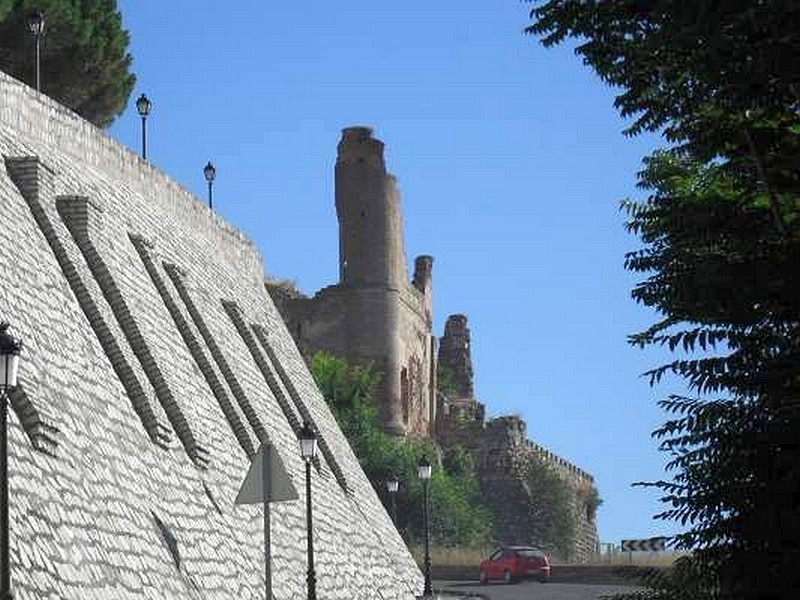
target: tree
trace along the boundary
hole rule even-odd
[[[318,352],[312,357],[311,370],[315,380],[360,463],[361,467],[378,495],[387,503],[385,483],[390,472],[402,482],[397,497],[397,525],[409,544],[422,543],[422,487],[417,475],[417,463],[424,454],[433,462],[433,474],[430,482],[431,514],[431,539],[435,545],[478,547],[487,543],[491,534],[492,524],[488,509],[479,503],[479,489],[471,457],[460,452],[446,457],[444,468],[438,462],[440,451],[432,441],[412,438],[399,438],[383,432],[378,424],[378,412],[375,406],[375,394],[380,378],[369,366],[349,365],[344,361],[324,352]]]
[[[575,491],[554,469],[538,456],[532,455],[528,458],[524,473],[524,483],[529,487],[533,500],[530,505],[531,521],[534,525],[532,537],[543,550],[554,553],[562,560],[571,560],[574,549],[577,530]]]
[[[625,134],[661,131],[669,146],[645,158],[638,185],[650,195],[644,202],[624,201],[629,230],[639,236],[645,247],[626,255],[626,268],[647,277],[632,292],[634,300],[656,310],[661,320],[629,340],[639,347],[661,345],[690,354],[650,371],[651,384],[670,371],[685,379],[693,396],[670,396],[660,403],[672,417],[653,434],[670,457],[667,467],[673,479],[648,484],[663,490],[666,507],[656,518],[675,520],[688,529],[674,538],[675,548],[692,551],[670,575],[652,575],[656,598],[790,598],[800,584],[800,447],[797,436],[800,424],[800,168],[800,3],[777,0],[611,0],[606,2],[555,0],[536,4],[528,31],[549,47],[571,37],[580,42],[575,51],[606,82],[621,90],[614,103],[624,117],[634,118]]]
[[[129,35],[123,28],[115,0],[86,0],[79,2],[67,0],[0,0],[0,69],[23,81],[32,82],[34,68],[33,63],[34,41],[26,26],[26,17],[32,10],[41,10],[45,15],[46,23],[41,45],[42,91],[54,99],[100,127],[106,127],[123,111],[135,82],[135,76],[129,71],[132,59],[128,53]]]

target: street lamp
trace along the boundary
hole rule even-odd
[[[216,175],[216,170],[213,164],[209,161],[203,170],[205,178],[208,183],[208,198],[209,208],[213,211],[212,189],[213,183]]]
[[[141,116],[142,124],[142,158],[146,160],[147,156],[146,120],[151,110],[151,102],[143,92],[136,102],[137,113]]]
[[[386,483],[386,487],[390,497],[391,515],[393,524],[397,527],[396,500],[396,496],[399,486],[399,482],[396,476],[392,473],[390,473],[387,478]]]
[[[11,600],[9,548],[9,514],[7,430],[8,390],[16,386],[19,360],[19,355],[22,349],[22,341],[11,337],[7,331],[9,323],[0,323],[0,393],[0,468],[0,537],[0,551],[2,558],[0,564],[0,600]]]
[[[317,441],[315,433],[306,421],[302,428],[298,433],[298,439],[300,444],[301,456],[305,462],[306,484],[307,524],[307,558],[308,562],[307,581],[307,600],[316,600],[316,579],[314,567],[313,544],[312,508],[311,499],[311,464],[316,455],[317,447]]]
[[[40,80],[40,41],[44,30],[45,20],[43,12],[39,11],[34,11],[29,13],[26,19],[26,23],[29,31],[34,37],[36,50],[35,61],[36,87],[37,91],[41,91]]]
[[[422,480],[423,490],[423,512],[425,551],[424,588],[422,598],[431,598],[433,594],[431,582],[431,574],[430,539],[430,516],[428,484],[432,474],[432,467],[430,462],[427,457],[423,455],[418,462],[418,477]]]

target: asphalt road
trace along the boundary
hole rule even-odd
[[[596,600],[602,596],[626,591],[631,592],[636,588],[624,586],[554,583],[541,584],[535,581],[525,581],[510,585],[493,582],[487,585],[483,585],[477,582],[441,582],[434,582],[434,589],[446,591],[459,591],[482,594],[493,600]]]

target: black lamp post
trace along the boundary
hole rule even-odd
[[[8,401],[8,390],[16,386],[19,358],[22,347],[22,342],[10,336],[7,331],[9,323],[0,323],[0,473],[0,536],[0,551],[2,558],[0,564],[0,600],[9,600],[13,598],[11,591],[10,578],[9,543],[9,499],[8,476],[7,425]]]
[[[391,515],[393,524],[397,527],[396,494],[399,487],[399,481],[393,473],[390,473],[386,481],[386,487],[390,497]]]
[[[206,165],[203,170],[204,176],[208,184],[208,198],[209,208],[213,211],[212,185],[216,175],[216,170],[213,164],[209,161]]]
[[[36,87],[37,91],[41,91],[40,70],[40,41],[44,30],[45,22],[44,14],[40,11],[35,11],[28,14],[26,22],[29,32],[34,36],[35,42],[35,67]]]
[[[432,474],[432,467],[430,462],[427,457],[423,455],[418,462],[418,477],[422,480],[423,490],[423,513],[425,549],[424,567],[424,588],[422,598],[431,598],[433,594],[431,580],[430,534],[430,518],[429,497],[428,484]]]
[[[147,155],[146,121],[151,109],[151,102],[143,92],[136,102],[137,111],[141,118],[142,122],[142,158],[146,160]]]
[[[315,434],[308,423],[306,422],[298,434],[302,458],[305,462],[306,476],[307,531],[307,557],[308,561],[307,582],[307,600],[316,600],[316,579],[314,567],[313,546],[313,530],[312,515],[311,492],[311,465],[312,461],[316,455],[317,447],[317,442]]]

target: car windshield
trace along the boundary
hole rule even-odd
[[[528,558],[541,558],[545,556],[541,551],[533,549],[517,549],[516,553],[519,557]]]

